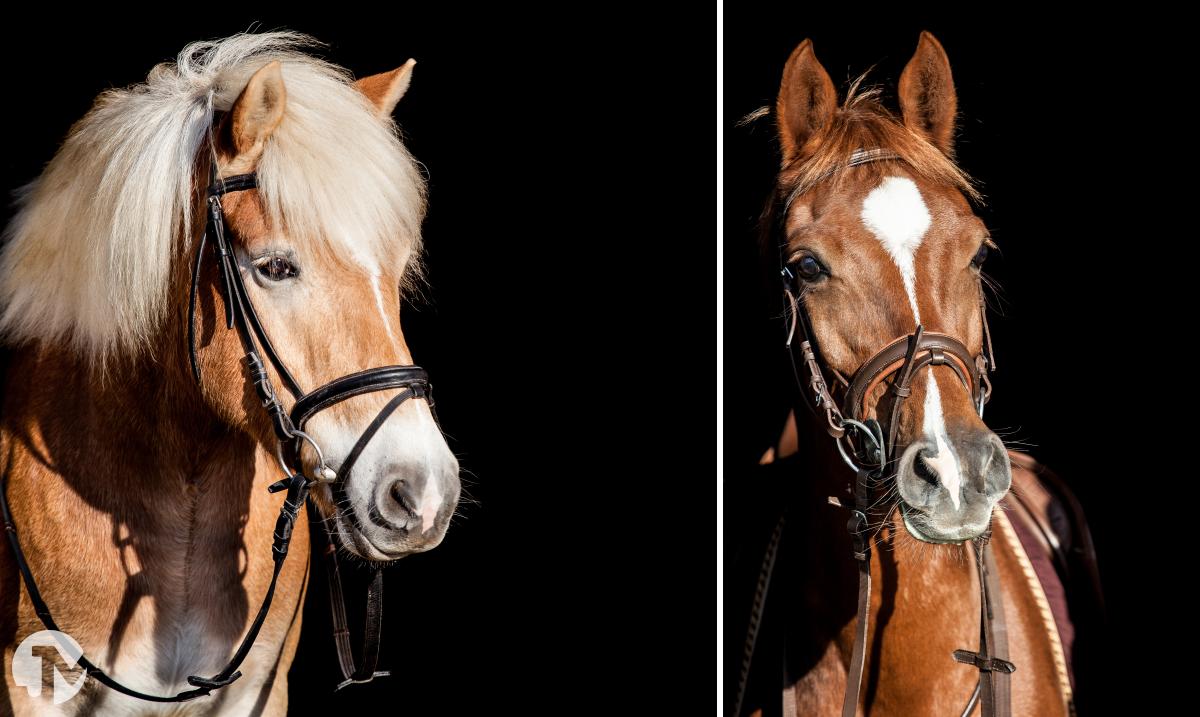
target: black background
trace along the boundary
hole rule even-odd
[[[958,159],[981,182],[987,203],[979,211],[1000,247],[985,268],[1003,286],[1003,316],[991,319],[999,368],[987,420],[1067,479],[1085,506],[1097,545],[1112,624],[1105,635],[1112,678],[1098,688],[1117,698],[1172,702],[1187,679],[1187,644],[1194,633],[1192,599],[1181,583],[1191,567],[1194,486],[1191,345],[1194,335],[1195,230],[1193,224],[1191,122],[1177,104],[1195,82],[1187,42],[1172,36],[1170,18],[1124,13],[1118,18],[1095,13],[1060,23],[980,6],[970,12],[886,15],[870,8],[825,13],[811,5],[782,12],[738,4],[724,15],[724,345],[726,482],[746,475],[781,426],[791,382],[784,360],[776,283],[764,288],[753,228],[779,164],[772,120],[735,129],[739,117],[775,100],[784,62],[806,36],[840,92],[873,64],[872,81],[885,85],[888,104],[895,109],[895,84],[923,29],[935,33],[951,58],[959,99]]]
[[[126,15],[8,21],[0,57],[7,68],[2,191],[9,191],[38,175],[72,122],[85,113],[99,90],[139,82],[155,63],[172,59],[186,43],[259,27],[303,30],[330,44],[324,55],[360,76],[392,69],[411,56],[418,59],[412,86],[395,113],[410,148],[430,173],[430,209],[424,228],[430,289],[424,302],[405,308],[404,331],[419,363],[431,371],[443,427],[462,464],[469,501],[437,550],[407,559],[388,573],[383,666],[394,671],[391,679],[331,695],[337,672],[320,582],[310,592],[299,655],[290,675],[293,713],[383,705],[399,714],[459,713],[482,709],[605,714],[712,701],[712,463],[712,35],[685,36],[642,11],[576,8],[562,17],[507,7],[490,13],[460,8],[436,18],[394,8],[359,13],[342,6],[325,13],[248,13],[209,4],[174,8],[174,20]],[[707,10],[686,23],[711,22]]]

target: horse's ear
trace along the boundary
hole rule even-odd
[[[823,131],[827,129],[837,108],[837,94],[830,77],[813,52],[811,40],[805,39],[792,53],[785,66],[777,102],[777,116],[779,136],[783,152],[783,161],[785,166],[800,158],[808,156],[820,143]]]
[[[273,61],[260,69],[253,75],[231,110],[231,131],[236,155],[234,161],[238,166],[238,171],[250,172],[261,156],[265,142],[278,126],[283,117],[286,100],[286,92],[279,61]]]
[[[899,97],[904,122],[910,128],[924,135],[947,156],[953,156],[953,138],[957,108],[957,102],[949,60],[940,42],[928,31],[922,33],[915,53],[902,72],[899,82]]]
[[[379,115],[383,117],[389,117],[402,97],[406,93],[411,81],[413,68],[417,62],[413,59],[409,59],[405,64],[395,70],[362,78],[356,81],[355,85],[375,106]]]

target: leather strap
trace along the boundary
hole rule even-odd
[[[866,647],[869,625],[872,582],[870,570],[870,560],[869,556],[859,562],[858,581],[858,598],[856,631],[848,670],[847,683],[842,712],[842,717],[856,717],[861,695],[865,664]]]
[[[995,717],[1011,717],[1011,675],[1016,669],[1015,665],[1009,661],[1007,626],[1003,605],[997,567],[990,544],[983,548],[984,575],[983,583],[986,587],[986,598],[987,620],[984,624],[984,634],[987,638],[989,648],[992,654],[993,669],[985,674],[992,683],[991,687],[993,704],[991,715]]]
[[[322,521],[310,501],[310,523],[319,523],[325,526],[324,530],[318,531],[324,544],[321,551],[326,568],[333,634],[340,667],[344,679],[334,689],[340,690],[349,685],[369,682],[377,677],[391,676],[389,671],[376,671],[379,650],[382,618],[383,575],[381,569],[375,569],[367,591],[367,603],[364,617],[363,644],[359,660],[355,660],[351,642],[351,633],[349,628],[335,540],[327,521]]]
[[[919,326],[916,333],[895,339],[879,351],[859,368],[853,378],[842,409],[851,417],[860,418],[867,413],[866,401],[879,383],[909,366],[907,375],[899,379],[897,385],[906,389],[911,378],[922,368],[932,363],[950,365],[973,396],[977,392],[979,383],[974,357],[962,343],[953,337],[935,332],[925,331]],[[915,346],[910,346],[912,337],[920,333]],[[913,352],[910,359],[910,348]]]
[[[360,436],[358,440],[340,466],[338,472],[338,479],[344,483],[347,479],[360,456],[367,445],[384,423],[401,404],[415,395],[413,389],[407,387],[395,396],[382,408],[369,426]]]
[[[276,527],[272,549],[274,565],[272,577],[257,614],[234,654],[224,668],[211,677],[189,676],[186,681],[195,688],[168,696],[147,694],[126,686],[107,674],[82,654],[78,660],[88,676],[113,690],[137,699],[160,703],[184,702],[208,695],[214,690],[231,684],[243,674],[238,669],[252,647],[268,614],[280,573],[287,555],[295,520],[307,496],[307,481],[303,476],[293,475],[288,483],[288,495],[281,508]],[[34,610],[47,630],[62,631],[53,618],[50,610],[41,594],[20,543],[7,497],[7,472],[0,479],[0,510],[15,559]]]
[[[407,388],[415,398],[429,398],[430,387],[427,371],[417,366],[396,365],[369,369],[338,378],[298,398],[292,409],[290,416],[293,424],[302,428],[313,415],[350,398],[367,393],[396,388]]]
[[[995,561],[989,544],[985,543],[982,547],[975,545],[977,570],[979,574],[981,614],[980,623],[980,649],[976,652],[963,649],[953,651],[953,656],[956,661],[976,667],[980,671],[979,683],[967,706],[967,714],[975,701],[979,701],[983,717],[1011,717],[1011,685],[1009,676],[1017,667],[1008,660],[1007,625],[1003,608]]]
[[[858,596],[856,630],[848,670],[842,717],[856,717],[861,694],[865,663],[870,614],[870,600],[872,587],[870,534],[867,514],[872,502],[871,484],[879,478],[865,469],[859,469],[855,482],[855,506],[847,523],[847,528],[852,538],[854,559],[858,562]]]
[[[733,717],[741,717],[744,702],[749,681],[749,677],[757,645],[757,640],[783,534],[786,523],[787,511],[783,510],[779,515],[765,551],[758,578],[743,649],[742,659],[734,705]]]
[[[248,351],[255,348],[250,336],[251,332],[269,361],[275,368],[285,387],[297,398],[305,393],[279,357],[263,327],[248,294],[231,245],[225,232],[224,215],[219,198],[227,192],[249,189],[257,186],[255,175],[239,175],[223,180],[215,179],[209,190],[208,207],[209,211],[208,232],[213,234],[226,301],[227,327],[232,328],[236,326]]]
[[[834,439],[841,439],[845,433],[841,413],[831,395],[820,362],[820,353],[814,342],[813,333],[810,329],[808,318],[791,286],[797,278],[785,264],[781,271],[784,280],[785,314],[791,318],[785,344],[797,389],[806,408],[815,415],[820,411],[824,412],[826,420],[826,430]],[[805,382],[802,378],[794,346],[799,331],[799,348],[804,367],[808,375],[808,385],[809,391],[805,391]]]

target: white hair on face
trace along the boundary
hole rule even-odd
[[[915,256],[932,222],[931,216],[920,192],[913,180],[906,177],[888,176],[864,199],[861,215],[862,222],[876,237],[891,257],[900,271],[902,280],[916,323],[921,324],[915,284],[916,279]]]
[[[206,186],[209,177],[193,177],[210,150],[208,137],[214,111],[229,111],[254,72],[279,59],[287,95],[283,120],[267,142],[258,169],[260,194],[272,227],[283,228],[297,245],[329,255],[347,255],[366,267],[395,266],[398,271],[418,255],[425,184],[390,120],[380,119],[374,106],[354,87],[346,71],[300,51],[319,43],[297,32],[240,35],[186,46],[175,63],[156,66],[141,85],[104,92],[87,115],[77,122],[41,176],[19,193],[19,212],[7,231],[0,259],[0,330],[8,342],[59,341],[94,359],[147,346],[167,314],[173,261],[189,259],[200,212],[193,204],[193,186]]]

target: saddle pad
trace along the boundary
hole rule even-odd
[[[1037,463],[1024,454],[1012,454],[1012,489],[1002,502],[1011,525],[1040,584],[1049,606],[1063,650],[1069,681],[1074,689],[1073,650],[1075,639],[1075,627],[1071,619],[1063,573],[1066,566],[1066,557],[1072,546],[1072,535],[1070,518],[1058,498],[1043,484],[1035,470]]]

